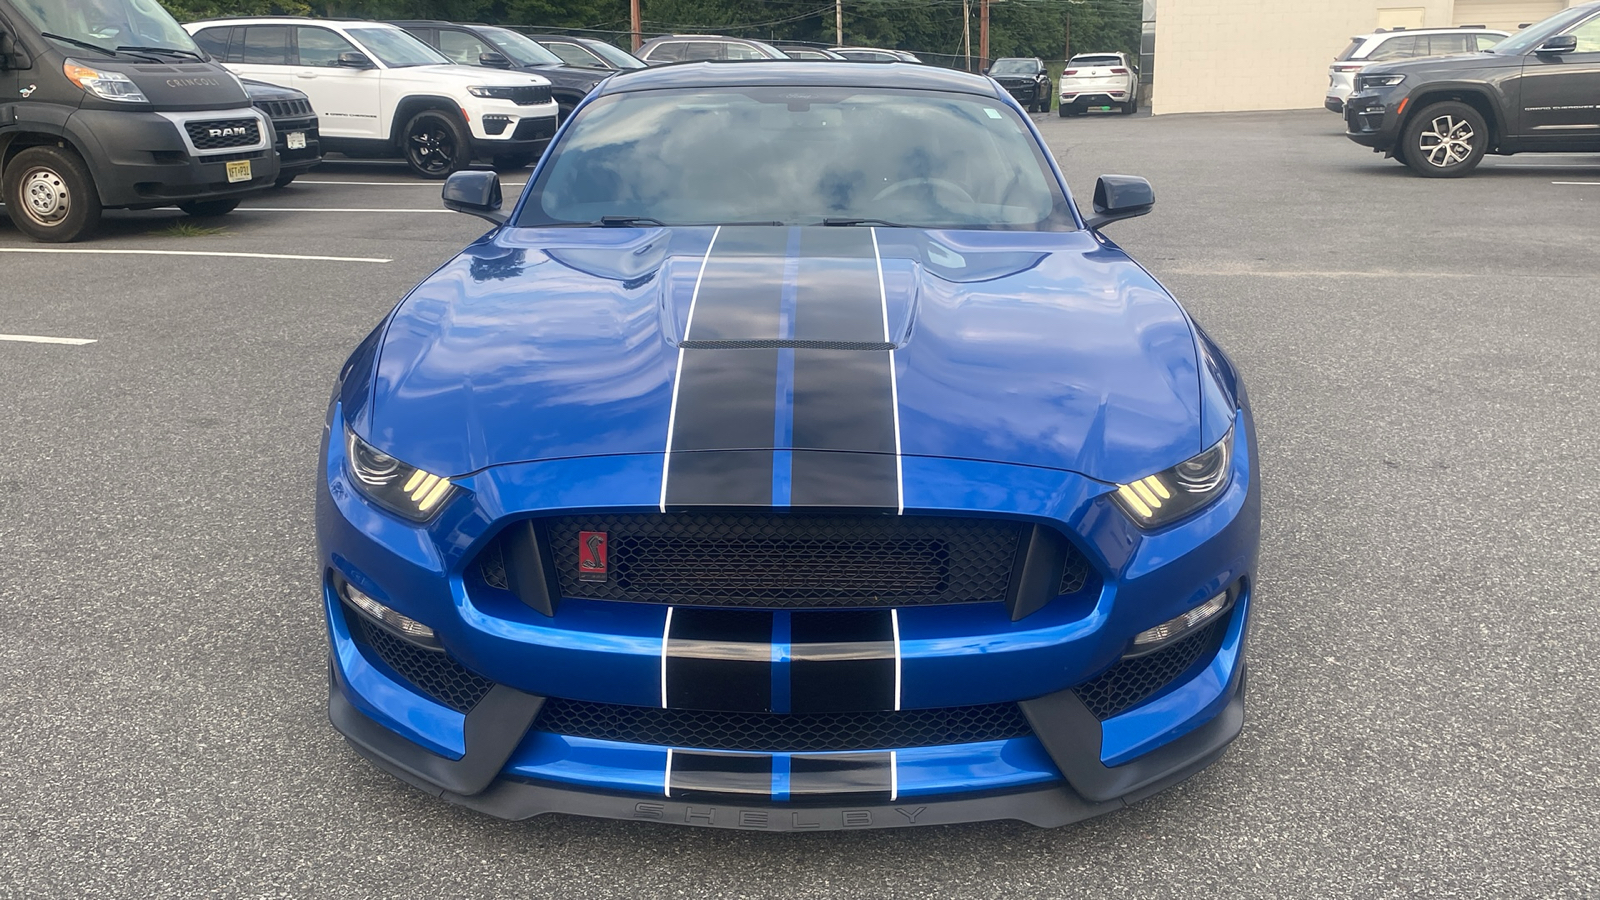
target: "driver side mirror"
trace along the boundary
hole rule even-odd
[[[336,63],[337,67],[357,69],[372,69],[377,67],[365,53],[353,51],[345,51],[338,55]]]
[[[1544,41],[1534,52],[1539,55],[1573,53],[1577,51],[1577,39],[1575,35],[1568,34],[1551,37]]]
[[[482,218],[498,226],[506,224],[509,217],[502,209],[502,191],[498,176],[494,172],[472,171],[461,171],[449,176],[442,189],[443,205],[448,209]]]
[[[1093,201],[1094,215],[1087,218],[1085,225],[1092,230],[1097,230],[1109,223],[1145,215],[1151,211],[1155,203],[1154,187],[1143,177],[1120,175],[1104,175],[1097,180]]]
[[[480,53],[478,57],[478,65],[488,67],[507,69],[512,68],[512,63],[510,59],[502,53],[493,51]]]

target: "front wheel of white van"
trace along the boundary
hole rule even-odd
[[[64,147],[40,146],[24,149],[16,155],[7,167],[0,191],[12,220],[19,230],[38,241],[60,243],[77,241],[92,232],[101,220],[102,207],[91,174],[81,158],[73,151]]]

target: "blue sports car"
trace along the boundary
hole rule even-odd
[[[1026,115],[991,79],[919,66],[697,63],[616,74],[570,117],[509,213],[492,172],[459,172],[445,187],[446,204],[497,225],[414,289],[353,352],[332,395],[318,481],[317,536],[329,640],[331,721],[358,751],[407,782],[456,803],[513,820],[550,812],[753,830],[853,829],[1004,819],[1054,826],[1120,808],[1185,778],[1217,758],[1242,727],[1247,632],[1259,538],[1257,457],[1249,406],[1234,366],[1159,283],[1100,233],[1100,225],[1150,211],[1155,195],[1141,178],[1105,176],[1085,216]]]

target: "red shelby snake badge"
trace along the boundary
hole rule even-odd
[[[584,531],[579,534],[579,581],[604,582],[608,578],[608,559],[607,532]]]

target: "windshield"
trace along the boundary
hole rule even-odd
[[[906,226],[988,229],[1069,230],[1077,227],[1064,195],[1031,131],[1009,106],[981,96],[955,93],[868,88],[748,87],[694,90],[652,90],[601,97],[582,110],[544,163],[518,225],[597,223],[604,217],[641,217],[670,225],[739,223],[821,224],[824,219],[873,219]]]
[[[595,41],[582,45],[587,49],[603,58],[619,69],[632,69],[643,68],[647,65],[627,52],[601,41]]]
[[[155,0],[77,0],[69,4],[60,0],[17,0],[16,6],[39,30],[110,49],[120,46],[148,48],[164,48],[197,53],[198,49],[190,37]]]
[[[353,27],[347,29],[347,33],[361,43],[368,52],[389,68],[401,68],[423,65],[450,64],[448,59],[412,35],[397,28]]]
[[[1593,14],[1593,7],[1568,9],[1528,27],[1507,38],[1492,48],[1492,52],[1504,55],[1521,55],[1532,50],[1544,42],[1548,37],[1559,34],[1570,26]]]
[[[563,64],[561,59],[539,44],[526,36],[508,29],[497,27],[480,27],[479,31],[491,38],[510,59],[519,65],[559,65]]]
[[[1038,63],[1031,59],[1002,59],[994,62],[989,74],[994,75],[1032,75],[1038,72]]]

